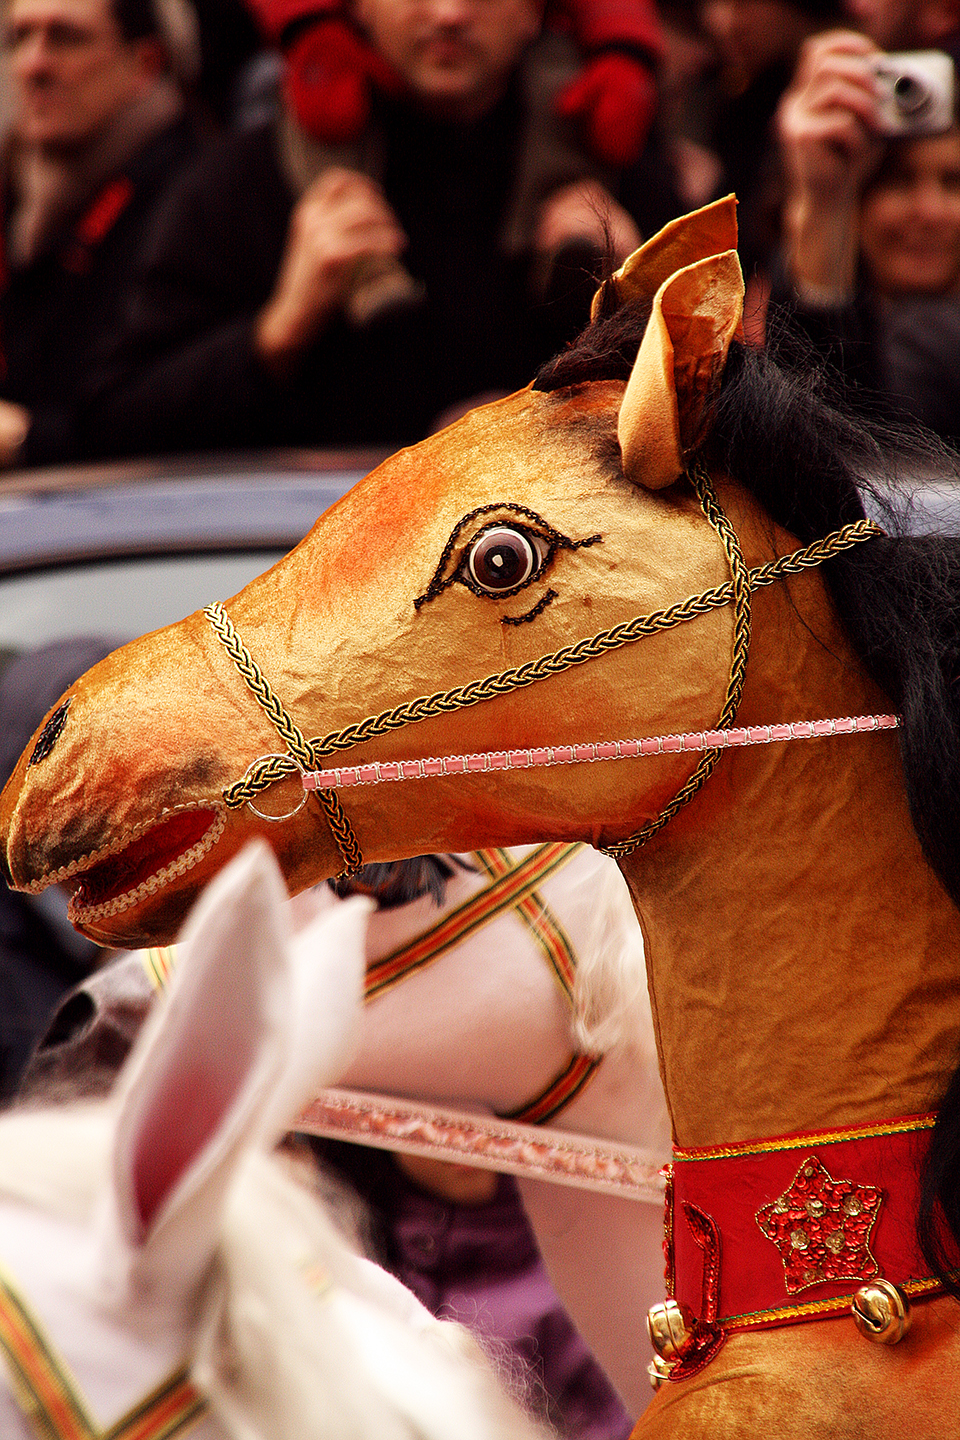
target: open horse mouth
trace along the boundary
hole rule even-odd
[[[126,838],[67,865],[25,888],[38,891],[58,882],[72,891],[68,913],[72,923],[79,926],[117,914],[141,902],[196,866],[218,841],[226,825],[226,812],[223,806],[205,806],[174,811],[130,838]]]

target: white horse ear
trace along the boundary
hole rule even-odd
[[[290,946],[293,995],[284,1071],[264,1120],[267,1136],[271,1143],[284,1132],[321,1086],[334,1083],[345,1071],[357,1048],[366,964],[366,934],[369,917],[377,907],[370,897],[356,896],[324,910],[294,937]]]
[[[336,1078],[344,1057],[344,1036],[357,1009],[369,902],[344,907],[310,926],[311,950],[292,946],[288,928],[286,891],[272,852],[260,840],[247,847],[205,891],[184,928],[171,989],[157,1004],[121,1075],[112,1185],[104,1212],[101,1256],[105,1283],[112,1288],[145,1290],[173,1301],[187,1296],[204,1273],[214,1250],[227,1190],[245,1149],[272,1144],[316,1086]],[[309,961],[314,980],[301,971]]]
[[[691,263],[662,282],[654,298],[652,312],[620,407],[618,429],[624,473],[630,480],[649,489],[663,488],[676,480],[685,469],[684,454],[700,441],[709,400],[718,386],[731,341],[741,328],[744,290],[743,278],[736,252],[731,250]]]

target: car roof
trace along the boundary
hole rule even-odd
[[[187,457],[27,471],[0,480],[0,575],[94,559],[223,551],[290,549],[310,529],[320,514],[387,456],[384,451],[282,452],[253,455]]]
[[[382,451],[285,452],[154,459],[97,466],[25,471],[0,480],[0,661],[25,650],[66,639],[105,638],[111,646],[174,621],[216,599],[227,599],[290,550],[312,527],[319,516],[386,456]]]

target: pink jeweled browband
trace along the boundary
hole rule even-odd
[[[800,739],[808,739],[894,729],[900,724],[898,715],[869,715],[742,727],[642,738],[517,749],[357,765],[310,772],[300,772],[304,790],[320,790],[414,779],[636,758],[647,756],[730,748]]]

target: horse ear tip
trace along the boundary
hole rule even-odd
[[[683,462],[674,456],[645,453],[632,453],[628,451],[622,458],[622,471],[626,480],[639,490],[650,492],[661,492],[679,483],[684,476]]]
[[[591,319],[593,323],[606,318],[621,306],[641,298],[652,299],[658,288],[677,271],[697,262],[728,252],[735,252],[738,238],[736,194],[730,193],[670,221],[633,252],[601,285],[595,293],[591,307]]]

